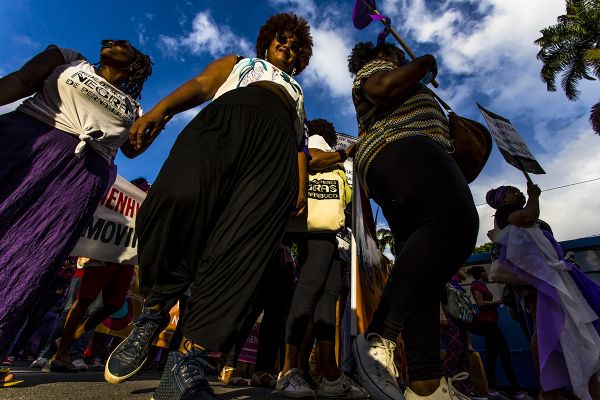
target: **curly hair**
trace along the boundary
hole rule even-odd
[[[129,74],[127,79],[121,83],[120,89],[131,96],[135,99],[141,99],[141,93],[144,84],[147,79],[152,73],[152,67],[153,63],[150,57],[142,53],[141,51],[130,45],[136,55],[136,59],[129,67]]]
[[[356,75],[361,68],[369,62],[376,59],[380,53],[389,54],[401,54],[406,59],[404,53],[397,47],[393,44],[389,43],[385,43],[381,45],[376,46],[371,42],[359,42],[354,47],[348,59],[348,68],[352,75]]]
[[[318,135],[324,138],[328,145],[332,147],[335,147],[337,143],[337,135],[333,124],[325,119],[313,119],[308,122],[308,130],[309,136]]]
[[[300,48],[297,55],[297,59],[294,65],[296,71],[296,75],[300,74],[308,65],[312,54],[313,39],[310,33],[310,28],[307,21],[303,18],[291,13],[279,13],[271,16],[260,29],[256,42],[256,56],[260,58],[264,58],[265,53],[277,33],[293,33],[297,37]]]

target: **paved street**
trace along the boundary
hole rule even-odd
[[[113,385],[105,382],[103,378],[103,371],[99,369],[91,370],[87,372],[74,374],[64,373],[46,373],[28,368],[28,363],[19,362],[12,370],[18,378],[26,381],[17,387],[0,389],[0,400],[107,400],[150,399],[160,379],[160,372],[144,372],[139,374],[132,380],[119,385]],[[257,399],[274,400],[271,390],[247,387],[228,387],[216,382],[210,382],[219,398],[224,400],[243,399]]]

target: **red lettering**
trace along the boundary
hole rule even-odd
[[[135,213],[135,207],[136,203],[134,199],[130,198],[128,198],[127,201],[127,205],[123,214],[130,217],[134,217],[135,216],[134,211]]]
[[[110,191],[105,200],[105,204],[102,204],[106,207],[110,209],[113,209],[113,207],[110,203],[116,199],[116,196],[119,191],[115,188],[113,186]]]
[[[129,197],[121,192],[120,192],[117,199],[114,209],[119,211],[120,213],[125,214],[124,212],[126,204],[127,204],[130,199]]]

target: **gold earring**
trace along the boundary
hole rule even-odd
[[[296,68],[294,67],[291,73],[292,78],[294,75],[295,77],[296,72]]]
[[[265,61],[268,61],[268,49],[265,49],[265,55],[264,57]]]

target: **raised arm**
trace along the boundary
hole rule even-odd
[[[355,145],[356,144],[352,144],[345,149],[332,152],[328,152],[318,149],[314,148],[310,148],[311,159],[309,162],[309,169],[312,171],[320,171],[328,168],[334,165],[339,163],[343,163],[347,158],[353,156]]]
[[[65,63],[64,57],[56,47],[51,47],[38,54],[30,60],[18,70],[1,78],[0,79],[0,106],[8,104],[33,94],[41,88],[44,81],[56,67]]]
[[[508,216],[508,222],[513,225],[521,227],[530,227],[534,225],[539,218],[540,213],[539,198],[541,191],[539,187],[532,183],[528,182],[527,187],[528,199],[524,208],[512,213]]]
[[[434,57],[429,54],[415,59],[409,63],[390,71],[382,71],[374,74],[367,79],[363,86],[363,92],[366,98],[372,103],[378,107],[385,107],[396,103],[406,97],[418,82],[431,70],[434,79],[437,74],[437,65]]]
[[[154,106],[148,113],[136,120],[130,129],[130,142],[134,145],[135,155],[124,153],[127,157],[137,155],[144,151],[162,129],[167,121],[176,114],[199,105],[213,98],[219,87],[224,83],[238,59],[234,54],[219,59],[209,64],[202,73],[186,82]]]

